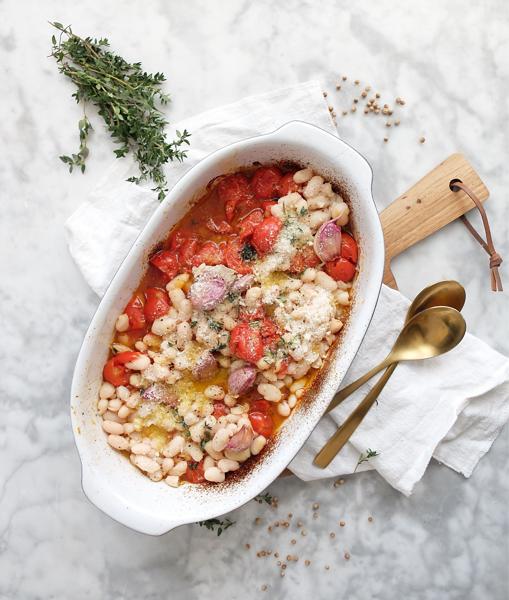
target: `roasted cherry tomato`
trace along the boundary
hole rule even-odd
[[[337,281],[342,281],[347,282],[351,281],[354,277],[356,272],[356,268],[354,264],[345,258],[341,257],[325,264],[325,270],[331,277]]]
[[[229,414],[230,410],[223,402],[214,402],[213,416],[217,419],[222,416]]]
[[[247,323],[243,322],[235,326],[230,335],[229,347],[232,354],[239,358],[248,362],[255,363],[259,361],[262,357],[264,352],[263,342],[259,330],[252,327]]]
[[[147,321],[151,322],[167,314],[171,304],[167,293],[164,289],[158,288],[148,288],[146,291],[146,300],[144,309],[144,313]]]
[[[182,269],[186,271],[190,271],[193,265],[193,260],[198,250],[199,246],[199,242],[197,238],[193,237],[184,239],[182,243],[178,252],[179,258],[179,263]]]
[[[171,232],[168,237],[168,244],[170,250],[180,250],[184,242],[189,239],[196,238],[196,235],[192,231],[180,228]]]
[[[116,387],[129,384],[129,371],[124,365],[138,358],[141,354],[140,352],[132,351],[127,351],[118,354],[109,359],[106,363],[103,369],[103,379]]]
[[[276,342],[280,339],[281,333],[278,327],[275,322],[271,319],[266,317],[262,321],[260,325],[260,335],[261,335],[264,347],[268,347],[270,348],[274,346]]]
[[[294,172],[290,172],[285,174],[280,181],[279,186],[279,194],[281,197],[287,195],[292,192],[297,192],[300,187],[293,179]]]
[[[251,188],[256,198],[262,200],[266,200],[279,197],[279,187],[282,177],[280,170],[276,167],[260,167],[255,171],[251,180]]]
[[[251,412],[248,416],[251,423],[252,428],[257,434],[262,435],[266,438],[268,438],[273,434],[274,425],[272,419],[268,414],[260,412]]]
[[[290,362],[288,358],[284,358],[281,362],[280,368],[276,370],[276,373],[281,377],[285,376],[287,373],[289,365],[289,361]]]
[[[341,239],[341,257],[345,258],[355,264],[357,264],[358,258],[358,247],[356,242],[352,236],[347,233],[342,232]]]
[[[269,402],[265,400],[256,400],[250,404],[249,411],[249,413],[254,412],[259,412],[269,414],[271,410],[271,407]]]
[[[238,203],[251,197],[252,195],[248,179],[243,174],[237,173],[223,178],[217,185],[217,192],[219,199],[224,205],[227,222],[231,222],[234,216],[235,210]]]
[[[184,477],[188,482],[193,483],[200,483],[205,480],[204,473],[204,459],[198,463],[189,463],[186,471]]]
[[[263,255],[271,251],[275,244],[282,227],[282,223],[277,217],[272,216],[266,218],[258,225],[254,229],[252,236],[252,243],[259,255]]]
[[[225,265],[234,270],[240,274],[248,274],[252,272],[251,268],[242,258],[241,253],[244,247],[243,243],[239,238],[234,238],[227,243],[224,252]]]
[[[301,250],[296,253],[291,260],[289,272],[294,273],[301,273],[307,268],[313,268],[318,266],[321,262],[311,246],[307,246]]]
[[[179,267],[178,258],[175,252],[166,250],[161,250],[155,254],[150,258],[149,262],[166,275],[169,279],[173,279],[177,275]]]
[[[141,294],[135,294],[131,299],[127,305],[124,311],[127,315],[129,319],[129,329],[133,330],[142,329],[145,327],[146,323],[144,312],[144,299]]]
[[[243,240],[248,237],[252,234],[256,226],[262,222],[264,218],[264,214],[262,209],[255,209],[239,221],[239,238]]]
[[[231,225],[225,221],[221,221],[218,223],[210,216],[206,223],[206,227],[211,231],[215,233],[224,235],[230,233],[234,230]]]
[[[223,264],[224,260],[223,249],[223,245],[210,241],[206,241],[198,250],[192,260],[192,264],[197,267],[201,264],[210,265],[216,265]]]

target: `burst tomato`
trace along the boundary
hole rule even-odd
[[[127,305],[124,311],[127,315],[129,319],[129,329],[133,330],[142,329],[145,327],[146,323],[144,312],[144,297],[140,294],[135,294],[131,299]]]
[[[186,271],[190,271],[193,265],[193,260],[198,250],[199,246],[199,242],[197,238],[193,237],[184,239],[178,251],[179,263],[182,269]]]
[[[161,250],[155,254],[150,258],[149,262],[153,265],[168,277],[168,279],[173,279],[177,275],[179,267],[178,258],[175,252],[166,250]]]
[[[268,438],[273,434],[274,425],[272,419],[268,414],[260,412],[252,412],[248,415],[253,429],[257,434],[262,435],[266,438]]]
[[[350,235],[348,233],[342,232],[341,239],[341,257],[345,258],[355,264],[357,263],[358,259],[358,247],[356,242],[354,238]]]
[[[223,178],[217,185],[217,192],[219,199],[224,205],[227,222],[231,222],[234,216],[235,210],[238,203],[244,200],[249,199],[252,195],[248,179],[242,174],[238,173]]]
[[[269,318],[264,318],[260,326],[260,333],[263,343],[264,347],[273,347],[280,337],[281,333],[276,323]]]
[[[234,327],[230,334],[230,338],[229,345],[231,353],[237,357],[248,362],[255,363],[261,359],[264,351],[262,338],[260,332],[256,329],[252,328],[248,323],[242,322]]]
[[[228,407],[222,402],[214,402],[213,416],[217,419],[222,416],[229,414],[230,411]]]
[[[252,236],[252,243],[258,253],[261,255],[265,254],[271,251],[275,244],[282,227],[282,222],[277,218],[273,216],[266,218],[254,228]]]
[[[192,260],[192,264],[197,267],[201,264],[210,265],[210,266],[223,264],[224,260],[223,249],[223,245],[210,241],[206,241],[198,250]]]
[[[341,281],[348,282],[352,280],[356,272],[356,268],[354,264],[345,258],[341,257],[337,259],[329,262],[325,264],[325,270],[331,277],[337,281]]]
[[[243,240],[248,237],[252,234],[256,226],[262,222],[264,217],[263,209],[255,209],[244,217],[242,219],[239,223],[239,238]]]
[[[268,401],[264,400],[256,400],[250,404],[249,411],[249,413],[254,412],[259,412],[269,414],[271,409],[270,404]]]
[[[146,291],[146,300],[144,309],[144,313],[147,321],[151,322],[167,314],[168,311],[171,305],[167,292],[163,289],[159,288],[148,288]]]
[[[276,167],[260,167],[255,172],[251,180],[251,188],[256,198],[262,200],[266,200],[278,197],[279,191],[279,187],[282,177],[280,170]]]
[[[320,264],[320,260],[316,254],[311,246],[307,246],[295,254],[291,261],[290,265],[289,272],[294,273],[301,273],[307,268],[314,268]]]
[[[268,201],[263,201],[262,204],[262,208],[264,212],[264,216],[267,217],[273,216],[271,211],[272,207],[278,204],[278,203],[279,202],[270,200]]]
[[[198,463],[188,463],[188,466],[184,476],[186,480],[191,483],[200,483],[205,480],[204,473],[204,459]]]
[[[294,173],[290,172],[285,174],[281,179],[279,185],[279,196],[285,196],[292,192],[297,192],[300,186],[293,180]]]
[[[240,239],[234,238],[227,243],[224,252],[224,260],[226,265],[240,274],[248,274],[252,272],[251,267],[243,261],[241,254],[244,247],[244,245]]]
[[[114,356],[107,361],[103,369],[103,379],[116,387],[129,384],[129,371],[124,365],[138,358],[141,354],[140,352],[132,351],[126,351]]]
[[[221,221],[218,223],[210,216],[206,223],[206,227],[211,231],[218,234],[226,234],[230,233],[234,230],[231,225],[225,221]]]

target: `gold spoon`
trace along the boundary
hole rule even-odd
[[[420,312],[434,306],[450,306],[461,312],[464,305],[466,296],[465,290],[461,284],[452,280],[448,280],[433,284],[423,289],[414,299],[408,309],[405,320],[405,324],[414,316]],[[335,394],[326,411],[326,414],[332,410],[352,393],[369,380],[370,374],[366,374]],[[393,363],[386,371],[382,377],[383,381],[382,388],[395,370],[397,363]]]
[[[454,308],[442,306],[427,309],[414,316],[405,326],[398,337],[391,351],[384,361],[372,369],[368,374],[369,378],[390,365],[405,360],[420,360],[438,356],[447,352],[454,348],[463,339],[466,329],[466,324],[461,314]],[[318,467],[325,468],[330,463],[358,426],[380,392],[383,386],[376,385],[377,393],[372,390],[361,404],[364,408],[357,413],[357,409],[331,437],[316,456],[313,462]]]

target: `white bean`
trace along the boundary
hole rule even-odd
[[[161,470],[158,470],[148,475],[151,480],[155,482],[158,482],[162,480],[163,476],[163,474]]]
[[[225,391],[220,386],[216,385],[210,385],[204,390],[204,394],[207,398],[218,401],[225,399]]]
[[[132,360],[124,365],[129,369],[138,371],[142,371],[149,367],[151,363],[150,359],[147,355],[143,354]]]
[[[121,435],[124,433],[124,429],[122,424],[109,420],[104,420],[102,423],[103,430],[107,433],[117,435]]]
[[[112,411],[113,412],[118,412],[118,411],[122,405],[122,401],[118,399],[114,398],[116,399],[109,400],[108,405],[108,410]]]
[[[118,316],[115,327],[118,332],[124,332],[128,330],[130,325],[129,323],[129,319],[128,315],[124,313]]]
[[[149,454],[151,450],[151,446],[146,443],[142,442],[140,443],[136,443],[131,446],[131,451],[133,454],[140,455],[147,455]]]
[[[231,450],[226,449],[224,453],[227,458],[233,460],[234,460],[240,463],[245,461],[250,457],[251,453],[249,448],[245,450],[238,452]]]
[[[99,392],[99,397],[102,399],[108,399],[112,398],[115,394],[115,387],[111,384],[107,382],[104,382],[101,386]]]
[[[199,417],[192,411],[190,411],[184,415],[184,421],[187,426],[191,426],[196,424],[199,420]]]
[[[341,201],[336,201],[331,204],[330,209],[331,217],[337,220],[338,225],[343,226],[347,224],[350,210],[348,206],[345,202]]]
[[[166,286],[166,289],[169,293],[173,289],[182,289],[189,280],[191,276],[187,273],[183,273],[178,275],[171,280]]]
[[[176,330],[177,324],[176,320],[173,318],[168,316],[164,316],[155,320],[152,325],[151,332],[156,335],[161,336],[167,335]]]
[[[206,456],[203,463],[203,467],[204,471],[211,467],[215,466],[215,462],[213,458],[210,456]]]
[[[236,461],[224,458],[218,461],[217,466],[223,473],[227,473],[228,472],[237,470],[240,466],[238,462]]]
[[[330,329],[333,334],[338,332],[342,329],[343,325],[342,321],[338,319],[332,319],[330,323]]]
[[[298,390],[304,388],[306,384],[306,380],[304,379],[297,379],[292,383],[290,387],[290,391],[294,393]]]
[[[125,450],[129,449],[129,441],[125,437],[118,435],[110,434],[107,439],[109,444],[114,448],[118,450]]]
[[[120,386],[116,388],[116,394],[118,398],[125,402],[129,397],[130,393],[129,389],[125,386]]]
[[[134,424],[132,423],[125,423],[123,426],[124,434],[132,434],[134,431]]]
[[[307,199],[314,197],[318,194],[324,181],[321,176],[315,175],[308,182],[306,186],[303,191],[303,196]]]
[[[211,447],[215,452],[219,452],[223,451],[227,444],[229,440],[229,435],[226,429],[222,428],[217,431],[213,438],[211,442]]]
[[[287,401],[289,407],[292,409],[294,408],[297,402],[297,396],[294,394],[290,394]]]
[[[329,220],[330,215],[329,210],[315,210],[310,213],[309,218],[309,225],[312,230],[316,230],[324,223]]]
[[[291,410],[287,402],[285,401],[279,403],[277,409],[278,407],[278,412],[280,416],[286,417],[290,415]]]
[[[192,332],[190,324],[187,322],[181,322],[177,327],[177,347],[182,351],[186,346],[192,339]]]
[[[252,287],[247,290],[245,297],[245,301],[247,306],[251,307],[256,306],[260,299],[262,295],[262,291],[260,287]]]
[[[174,287],[176,288],[171,288],[168,292],[168,294],[173,305],[177,311],[179,311],[181,302],[186,299],[185,293],[179,288]]]
[[[172,475],[180,476],[184,474],[187,470],[188,466],[186,461],[183,460],[178,462],[170,469],[169,474]]]
[[[210,467],[204,471],[204,476],[207,481],[219,483],[225,481],[225,474],[219,468],[215,467]]]
[[[313,176],[313,172],[311,168],[306,168],[298,171],[293,175],[293,179],[295,183],[300,184],[308,182]]]
[[[179,486],[179,477],[177,476],[172,476],[170,475],[165,478],[165,482],[170,486],[175,488]]]
[[[264,436],[260,435],[256,437],[255,437],[251,444],[251,449],[250,447],[251,454],[256,455],[258,455],[263,448],[266,444],[267,440]]]
[[[148,457],[143,455],[139,455],[131,454],[130,458],[132,463],[136,466],[141,470],[149,474],[154,473],[160,469],[158,462]]]
[[[173,468],[174,464],[174,462],[172,458],[167,457],[163,459],[161,464],[162,470],[165,475]]]
[[[180,302],[178,313],[178,319],[181,321],[187,321],[191,318],[193,311],[193,307],[191,301],[186,298]]]
[[[117,413],[120,418],[123,419],[127,419],[131,411],[130,410],[128,406],[124,405],[122,406],[121,406]]]
[[[346,306],[350,303],[348,291],[344,290],[338,290],[335,295],[336,302],[342,306]]]
[[[177,435],[170,441],[166,448],[166,455],[169,457],[174,457],[182,452],[185,444],[185,440],[181,435]]]
[[[99,415],[104,415],[108,408],[108,400],[106,399],[100,399],[97,404],[97,408]]]
[[[224,457],[222,453],[215,450],[214,449],[212,445],[212,441],[210,441],[205,444],[204,448],[207,453],[215,460],[219,460]]]
[[[323,209],[329,207],[330,203],[330,199],[320,193],[308,200],[308,209],[310,210]]]
[[[275,386],[271,384],[266,384],[262,383],[258,385],[257,390],[267,401],[274,402],[279,402],[282,396],[281,391]]]
[[[315,278],[315,283],[324,289],[331,292],[336,290],[337,286],[336,281],[325,272],[323,271],[318,271]]]

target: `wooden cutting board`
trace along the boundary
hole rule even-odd
[[[391,270],[391,262],[393,258],[461,216],[475,207],[471,199],[463,192],[453,192],[449,187],[451,180],[458,179],[468,186],[479,198],[481,202],[485,202],[490,193],[472,166],[462,154],[453,154],[441,163],[383,210],[380,215],[385,241],[385,259],[384,284],[397,289],[397,285]]]
[[[453,192],[450,188],[450,181],[460,179],[477,195],[481,202],[485,202],[489,195],[489,191],[472,166],[462,154],[453,154],[441,163],[385,208],[380,215],[385,244],[385,267],[383,283],[397,290],[397,284],[390,268],[392,259],[469,211],[476,207],[464,192]],[[291,471],[285,469],[280,476],[292,475]]]

